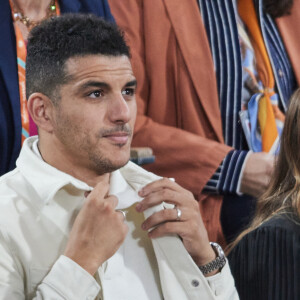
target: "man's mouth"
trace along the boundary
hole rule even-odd
[[[119,144],[123,144],[127,143],[127,142],[129,138],[129,134],[125,132],[113,132],[115,133],[110,133],[103,136],[103,137],[108,139],[113,142]]]

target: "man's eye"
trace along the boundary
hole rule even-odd
[[[126,88],[126,89],[122,91],[122,94],[126,96],[133,96],[135,93],[135,89],[131,88]]]
[[[102,91],[98,90],[100,91],[94,91],[88,94],[89,97],[92,98],[98,98],[102,96],[103,96],[103,95]]]

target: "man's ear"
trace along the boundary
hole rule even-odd
[[[45,95],[41,93],[34,93],[29,96],[27,106],[29,114],[30,112],[31,117],[39,129],[41,129],[49,133],[53,132],[53,127],[54,117],[53,119],[54,109],[55,109],[53,103],[50,99],[50,98]]]

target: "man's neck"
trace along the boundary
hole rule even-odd
[[[32,20],[37,21],[41,20],[45,17],[51,0],[12,0],[16,10],[21,10],[25,16]]]

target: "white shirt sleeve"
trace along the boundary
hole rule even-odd
[[[76,263],[67,257],[62,255],[55,263],[48,274],[37,287],[36,293],[30,297],[30,299],[41,300],[78,300],[91,300],[96,298],[100,290],[100,287],[94,278],[89,273]],[[5,299],[22,300],[27,299],[26,289],[27,291],[26,274],[24,268],[14,250],[4,241],[8,238],[4,232],[0,230],[0,300]]]
[[[220,272],[212,276],[206,278],[207,281],[216,299],[236,300],[240,299],[235,288],[234,281],[233,277],[232,277],[228,261],[227,259],[225,265]]]
[[[88,300],[95,299],[100,290],[100,287],[94,278],[89,273],[76,263],[74,261],[63,255],[61,255],[59,259],[56,261],[51,270],[41,283],[37,288],[36,296],[34,299],[38,300],[43,299],[55,299],[59,300],[68,299]]]
[[[240,173],[237,186],[237,196],[238,194],[240,196],[244,194],[241,191],[241,182],[243,175],[244,170],[246,165],[246,163],[249,158],[250,154],[251,154],[254,152],[250,150],[247,154],[244,160]]]

